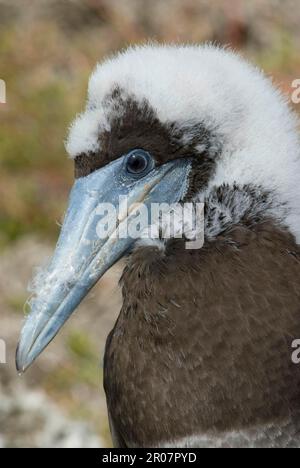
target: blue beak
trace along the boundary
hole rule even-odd
[[[71,192],[69,205],[54,256],[49,266],[40,278],[36,293],[30,304],[31,309],[22,331],[16,357],[17,371],[24,372],[52,340],[79,304],[105,272],[133,246],[135,240],[129,236],[118,236],[125,223],[135,216],[133,207],[140,203],[150,207],[151,203],[175,203],[183,198],[191,162],[186,159],[175,160],[152,170],[149,174],[139,180],[124,174],[122,157],[88,176],[77,180]],[[99,211],[99,204],[108,203],[114,206],[118,215],[117,223],[110,223],[106,216],[105,222],[108,228],[106,237],[98,236],[99,229],[103,220]],[[126,197],[128,210],[123,212],[120,200]]]

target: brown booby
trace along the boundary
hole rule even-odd
[[[17,354],[17,367],[22,372],[37,358],[96,282],[117,260],[126,255],[126,265],[121,278],[123,305],[116,323],[107,340],[104,363],[104,381],[112,436],[116,447],[300,447],[300,367],[292,362],[292,342],[300,337],[300,149],[296,117],[282,96],[262,73],[233,52],[212,46],[170,46],[148,45],[128,49],[99,65],[91,76],[86,109],[72,124],[66,147],[70,157],[74,159],[76,180],[55,255],[50,265],[36,280],[30,313],[23,328]],[[186,249],[186,238],[119,238],[111,233],[104,241],[96,236],[98,203],[110,203],[120,208],[119,195],[126,196],[133,203],[205,203],[205,243],[200,249]],[[120,216],[118,226],[129,217],[129,213]]]

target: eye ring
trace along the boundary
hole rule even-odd
[[[154,165],[153,160],[150,154],[144,150],[140,149],[137,149],[130,152],[127,156],[125,162],[125,168],[128,173],[135,176],[139,176],[144,175],[152,169]]]

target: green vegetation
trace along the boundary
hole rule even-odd
[[[48,32],[57,46],[45,42],[45,31],[42,27],[36,31],[24,30],[22,54],[19,49],[20,34],[11,29],[0,31],[0,52],[1,62],[0,75],[7,83],[7,103],[0,108],[0,248],[23,235],[34,232],[47,237],[56,238],[58,231],[57,224],[61,219],[66,202],[66,197],[72,181],[72,162],[68,161],[64,146],[64,141],[70,121],[83,104],[88,70],[77,69],[66,66],[60,44],[63,50],[63,37],[54,29]]]

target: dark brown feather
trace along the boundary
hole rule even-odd
[[[292,341],[300,336],[300,254],[293,237],[269,220],[253,227],[237,226],[198,250],[185,250],[183,240],[170,241],[164,254],[153,247],[139,247],[130,255],[122,278],[124,303],[118,320],[107,342],[105,358],[105,387],[109,412],[122,446],[154,446],[191,435],[241,430],[275,424],[279,427],[288,420],[291,441],[300,428],[300,367],[291,362]],[[281,431],[273,432],[262,445],[280,444]]]
[[[210,145],[216,143],[212,135],[202,123],[189,122],[185,124],[173,122],[163,123],[159,120],[156,113],[147,100],[139,102],[132,96],[127,96],[117,88],[111,95],[107,96],[106,100],[110,110],[109,115],[109,130],[104,131],[99,134],[100,149],[98,153],[82,154],[75,158],[75,178],[84,177],[134,149],[141,148],[151,153],[158,166],[170,160],[186,157],[200,156],[196,148],[200,143],[202,148],[201,156],[197,160],[198,169],[196,173],[201,174],[202,184],[207,183],[209,177],[215,166],[214,162],[217,148],[210,152]],[[188,141],[182,138],[188,134]],[[200,164],[202,170],[198,171]]]

